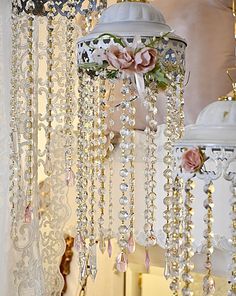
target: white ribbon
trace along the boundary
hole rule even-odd
[[[134,76],[138,94],[141,99],[144,99],[146,95],[145,85],[144,78],[144,77],[142,73],[135,73]]]

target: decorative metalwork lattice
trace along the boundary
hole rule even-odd
[[[47,6],[50,1],[48,0],[34,0],[32,1],[34,4],[34,8],[30,9],[29,7],[29,3],[32,0],[19,0],[17,4],[18,12],[20,13],[24,12],[28,13],[32,13],[35,15],[47,15],[48,11]],[[85,0],[81,0],[79,1],[73,1],[73,3],[72,4],[76,12],[82,15],[87,15],[93,11],[98,10],[99,10],[106,7],[106,3],[104,2],[98,3],[97,0],[90,0],[86,7]],[[54,3],[54,9],[55,7],[54,15],[59,14],[63,16],[70,17],[70,12],[68,8],[68,3],[71,1],[67,0],[55,0]]]

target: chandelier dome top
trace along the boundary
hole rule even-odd
[[[233,101],[217,101],[212,103],[203,109],[199,115],[197,119],[196,124],[188,126],[186,129],[185,136],[181,141],[182,144],[186,143],[187,144],[189,143],[194,144],[194,143],[210,145],[225,145],[223,146],[232,145],[236,146],[236,101],[232,100]]]
[[[167,25],[164,17],[160,11],[154,6],[149,3],[139,2],[121,2],[112,5],[105,10],[104,10],[98,23],[92,31],[83,39],[90,40],[97,37],[105,32],[108,32],[115,35],[124,36],[154,36],[158,37],[162,33],[166,33],[171,31],[171,27]],[[178,36],[170,32],[169,36],[170,38],[175,39],[182,41],[185,41]]]

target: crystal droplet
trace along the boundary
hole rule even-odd
[[[69,187],[73,187],[75,184],[75,175],[72,169],[71,168],[67,170],[66,177],[66,185]]]
[[[99,248],[102,253],[103,255],[106,249],[106,245],[105,240],[103,236],[101,236],[99,242]]]
[[[134,253],[135,251],[135,242],[134,238],[133,233],[131,233],[129,238],[128,241],[127,250],[128,248],[129,253]]]
[[[83,258],[80,258],[80,280],[82,283],[85,279],[86,281],[87,275],[87,261],[85,257],[81,257]]]
[[[164,275],[167,281],[169,279],[171,274],[170,270],[170,266],[167,258],[166,257],[165,264]]]
[[[97,248],[96,243],[91,246],[90,245],[89,256],[89,262],[90,274],[93,280],[95,280],[97,273]]]
[[[108,243],[107,250],[109,257],[110,259],[112,255],[112,246],[111,241],[112,240],[108,239]]]
[[[78,233],[76,236],[75,243],[75,247],[78,253],[79,252],[80,252],[82,248],[83,243],[84,243],[83,239],[81,235],[81,233]]]
[[[30,204],[25,208],[24,218],[24,222],[27,223],[31,223],[32,219],[32,208]]]
[[[128,264],[128,259],[126,254],[122,252],[118,255],[116,262],[117,262],[117,270],[120,272],[126,272]]]
[[[145,252],[145,263],[146,271],[149,272],[150,268],[150,258],[148,249],[146,249]]]
[[[215,283],[214,279],[210,276],[205,276],[203,279],[203,288],[204,296],[210,296],[214,294],[215,292]]]

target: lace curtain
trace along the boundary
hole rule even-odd
[[[8,113],[9,115],[10,83],[10,38],[11,40],[10,31],[10,0],[1,0],[0,3],[0,148],[0,208],[0,266],[1,288],[1,296],[12,296],[13,290],[10,292],[9,273],[9,268],[10,264],[9,259],[10,248],[9,229],[9,216],[8,193],[8,178],[9,172],[8,168],[9,146],[9,120]]]

